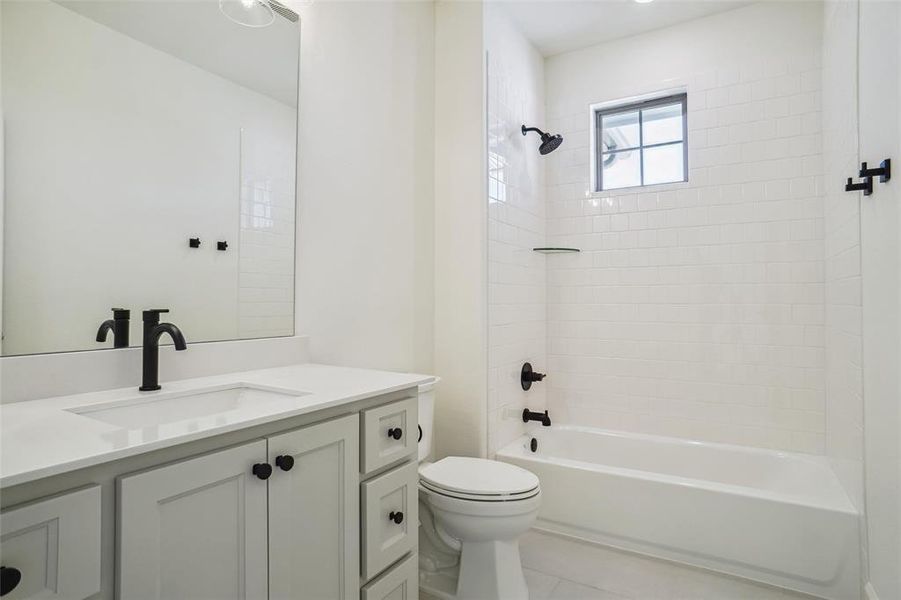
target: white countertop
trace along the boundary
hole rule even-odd
[[[20,402],[0,406],[0,488],[7,487],[159,449],[308,413],[433,382],[433,376],[307,364],[236,373],[164,383],[162,391],[139,393],[135,387]],[[188,391],[233,384],[259,385],[305,395],[293,398],[247,406],[198,418],[136,429],[127,429],[75,413],[70,410],[133,398],[139,395],[150,400],[154,395]]]

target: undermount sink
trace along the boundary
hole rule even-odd
[[[204,418],[240,410],[258,408],[263,404],[293,401],[309,393],[281,390],[241,383],[183,391],[155,393],[149,396],[143,395],[104,404],[68,409],[73,413],[128,429],[136,429]]]

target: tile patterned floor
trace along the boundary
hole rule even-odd
[[[639,555],[530,530],[520,541],[522,562],[530,592],[530,600],[813,600],[813,597],[728,576]]]

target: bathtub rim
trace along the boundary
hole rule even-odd
[[[833,502],[766,490],[759,488],[628,468],[561,457],[548,457],[533,453],[528,448],[529,439],[537,437],[531,433],[526,433],[497,451],[496,459],[515,458],[590,472],[601,472],[617,476],[671,484],[686,488],[698,489],[736,496],[749,497],[796,506],[836,512],[859,517],[861,513],[855,506],[826,458],[822,456],[732,444],[713,442],[576,425],[551,425],[550,430],[571,431],[685,446],[706,447],[714,451],[718,449],[760,455],[775,456],[814,465],[824,469],[833,477],[840,495]]]

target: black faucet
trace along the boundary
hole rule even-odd
[[[114,348],[127,348],[129,345],[129,330],[130,310],[122,308],[112,308],[113,315],[113,319],[108,319],[101,324],[97,332],[96,339],[97,342],[106,342],[108,333],[112,330],[114,338]]]
[[[547,409],[543,413],[531,411],[527,408],[523,410],[523,422],[538,421],[542,423],[542,425],[546,427],[551,426],[551,421]]]
[[[143,311],[143,381],[139,391],[153,391],[162,389],[158,382],[159,376],[159,339],[164,334],[169,334],[173,341],[176,351],[186,350],[187,346],[183,335],[179,328],[171,323],[159,323],[160,313],[168,313],[170,309],[149,309]]]

